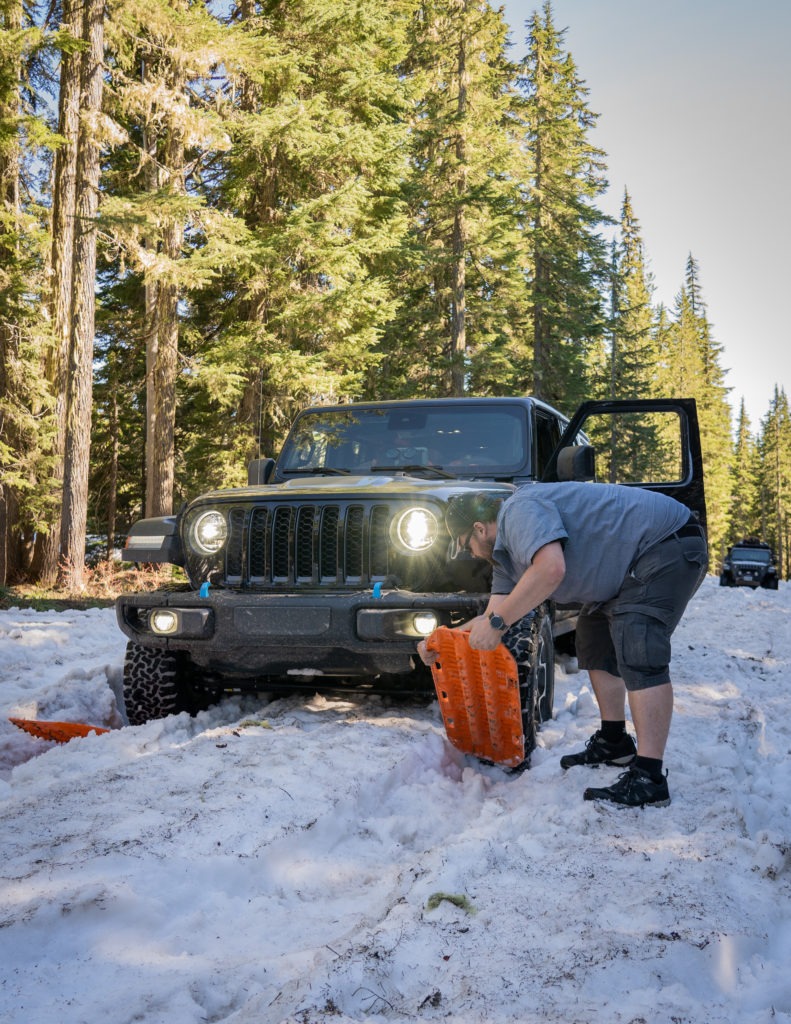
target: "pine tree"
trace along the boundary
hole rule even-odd
[[[616,263],[613,278],[613,299],[611,313],[610,398],[633,398],[650,397],[655,394],[656,353],[652,333],[654,315],[652,305],[653,282],[647,268],[639,221],[635,215],[629,193],[625,190],[621,213],[619,240],[616,250]]]
[[[145,387],[145,514],[168,514],[173,508],[176,458],[175,437],[183,306],[189,294],[234,260],[228,243],[236,236],[233,222],[206,209],[200,177],[217,151],[227,147],[227,138],[217,113],[212,75],[223,56],[223,30],[203,7],[181,0],[177,3],[128,1],[114,8],[108,32],[111,85],[109,101],[121,144],[109,158],[104,176],[102,212],[121,279],[108,280],[108,287],[122,286],[109,301],[115,306],[119,295],[136,300],[146,354]],[[128,276],[140,286],[127,287],[122,280]]]
[[[760,533],[759,476],[760,467],[756,440],[751,431],[751,426],[743,398],[740,407],[734,444],[731,477],[730,528],[726,544],[731,545],[748,536]]]
[[[677,299],[668,364],[670,379],[675,381],[676,393],[683,397],[693,397],[697,402],[705,475],[709,545],[713,559],[721,558],[729,531],[730,497],[729,463],[732,449],[731,416],[723,370],[720,364],[721,348],[715,341],[702,295],[698,266],[691,254],[687,262],[684,282]]]
[[[100,167],[100,140],[96,127],[102,107],[105,0],[84,0],[82,7],[82,39],[85,44],[80,61],[80,118],[78,127],[75,193],[75,224],[72,256],[74,263],[72,281],[71,324],[68,355],[68,374],[65,403],[65,441],[60,554],[73,587],[80,588],[83,578],[87,523],[94,350],[97,223]]]
[[[382,370],[390,394],[462,394],[469,389],[482,393],[514,389],[517,364],[524,361],[527,312],[520,261],[518,174],[521,168],[514,130],[514,67],[506,57],[507,29],[501,12],[482,0],[432,0],[420,4],[411,25],[409,53],[404,63],[404,75],[411,84],[414,103],[410,119],[409,173],[403,185],[410,216],[409,231],[393,269],[397,291],[402,297],[400,311],[387,328],[381,349],[385,354]],[[376,377],[369,383],[369,393],[376,394]]]
[[[761,463],[760,486],[760,499],[762,535],[774,548],[781,576],[786,579],[791,577],[791,415],[785,390],[776,386],[770,408],[761,425],[759,448]]]
[[[652,302],[653,283],[646,264],[639,222],[634,213],[629,192],[625,191],[622,205],[619,236],[612,248],[610,311],[608,326],[609,351],[605,370],[607,379],[598,391],[613,399],[645,398],[657,395],[656,373],[657,359]],[[607,437],[592,438],[607,455],[607,464],[601,463],[600,473],[611,481],[626,480],[635,481],[660,478],[669,455],[661,423],[642,416],[613,416]]]
[[[676,339],[676,329],[670,313],[663,302],[655,307],[651,331],[655,355],[654,372],[654,393],[656,397],[665,397],[671,395],[677,395],[683,397],[686,393],[683,386],[674,376],[675,371]]]
[[[102,179],[102,219],[105,242],[100,278],[102,303],[113,313],[102,321],[101,349],[109,360],[101,369],[103,381],[112,373],[140,372],[127,383],[131,415],[119,417],[119,485],[124,509],[130,480],[122,475],[134,467],[133,486],[143,485],[142,512],[149,515],[167,514],[182,495],[176,473],[183,457],[178,450],[178,415],[180,398],[192,375],[185,323],[192,297],[238,261],[237,243],[244,234],[244,225],[210,200],[216,162],[231,143],[220,111],[229,82],[223,66],[232,59],[229,29],[213,18],[201,4],[127,1],[114,7],[107,24],[109,80],[107,106],[115,127],[113,146],[106,159]],[[124,451],[124,444],[139,443],[136,426],[141,415],[144,423],[145,468],[141,478],[135,465],[135,451]],[[104,424],[112,420],[112,396],[102,387],[98,420]],[[101,447],[101,458],[113,461],[113,445]]]
[[[108,556],[112,553],[115,535],[123,533],[126,525],[145,514],[145,431],[146,397],[145,374],[145,325],[138,313],[143,304],[144,289],[140,278],[133,274],[120,274],[116,261],[101,269],[99,277],[102,300],[97,312],[97,345],[93,412],[89,519],[93,533],[108,535]],[[114,282],[114,288],[107,287],[108,279]]]
[[[236,58],[229,47],[226,64],[239,104],[225,113],[232,146],[215,167],[217,190],[213,198],[244,225],[246,234],[227,273],[195,297],[191,358],[195,386],[189,400],[196,415],[216,417],[220,432],[210,439],[193,428],[187,441],[227,481],[238,481],[247,460],[260,446],[271,452],[299,406],[312,401],[342,401],[361,394],[366,376],[379,357],[373,352],[383,324],[391,317],[396,302],[381,267],[398,245],[404,224],[398,201],[398,184],[404,169],[404,85],[395,70],[403,54],[403,36],[410,3],[358,1],[340,5],[320,0],[301,0],[292,4],[268,4],[257,13],[252,4],[243,6],[245,18],[235,31]]]
[[[19,358],[19,328],[16,304],[7,302],[7,295],[14,287],[14,271],[18,265],[20,152],[18,138],[20,51],[8,44],[12,31],[19,31],[22,16],[21,3],[3,3],[0,7],[0,22],[3,32],[0,53],[0,293],[4,297],[0,306],[0,470],[0,585],[4,583],[17,569],[18,559],[14,551],[19,519],[19,481],[14,485],[11,476],[11,466],[21,453],[24,415],[19,414],[19,382],[17,366]]]
[[[49,585],[56,580],[60,563],[64,468],[69,377],[69,353],[71,344],[74,260],[74,234],[76,222],[76,187],[79,120],[82,18],[77,0],[63,0],[59,63],[58,119],[57,128],[61,141],[55,150],[51,202],[49,288],[45,298],[52,327],[52,337],[46,353],[45,372],[53,403],[52,432],[49,454],[51,462],[51,482],[54,505],[47,528],[38,532],[32,570],[39,582]]]
[[[529,23],[528,54],[524,61],[520,83],[526,98],[524,142],[535,163],[525,202],[524,212],[533,326],[533,389],[535,394],[555,404],[574,406],[587,392],[587,357],[593,341],[604,330],[604,311],[600,288],[608,274],[606,245],[598,230],[608,220],[594,204],[606,189],[603,152],[593,145],[589,137],[598,117],[587,106],[588,91],[579,75],[573,58],[563,47],[565,32],[556,30],[550,1],[546,0],[541,14],[535,13]]]
[[[46,528],[50,510],[46,485],[40,483],[50,470],[45,453],[50,428],[48,391],[40,369],[49,330],[38,308],[44,281],[43,251],[46,240],[42,230],[43,212],[35,201],[37,166],[50,136],[35,109],[37,101],[37,64],[46,42],[18,0],[1,0],[0,5],[0,585],[20,578],[27,572],[34,534]]]

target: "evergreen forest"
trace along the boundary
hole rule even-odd
[[[790,576],[791,412],[781,387],[759,425],[731,406],[722,353],[709,322],[699,263],[689,255],[672,308],[657,302],[634,197],[625,191],[618,223],[602,213],[608,157],[591,141],[598,114],[547,0],[512,39],[501,9],[483,0],[36,0],[0,0],[0,584],[81,579],[87,534],[103,536],[109,552],[135,518],[168,514],[202,490],[244,483],[249,458],[275,453],[295,412],[306,404],[420,396],[534,394],[570,414],[583,398],[694,396],[702,427],[713,570],[732,541],[753,534],[774,545],[784,579]]]

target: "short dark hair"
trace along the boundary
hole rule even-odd
[[[489,523],[496,520],[503,498],[484,492],[473,492],[455,496],[449,500],[445,515],[446,525],[451,536],[455,538],[471,530],[475,522]]]

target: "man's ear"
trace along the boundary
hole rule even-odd
[[[485,523],[475,524],[481,527],[479,534],[481,538],[487,541],[493,541],[496,534],[496,520]]]

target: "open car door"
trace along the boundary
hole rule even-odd
[[[706,514],[702,453],[695,399],[686,398],[589,401],[582,404],[572,418],[548,464],[542,479],[547,482],[563,479],[587,479],[640,487],[665,493],[683,503],[696,513],[705,530]],[[595,465],[587,445],[592,446],[595,454]]]

